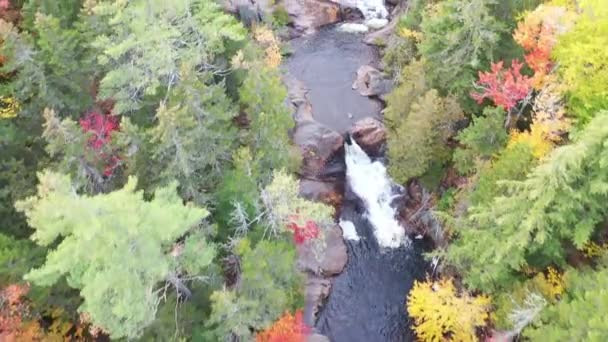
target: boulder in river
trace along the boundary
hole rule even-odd
[[[381,71],[368,65],[362,65],[357,71],[357,76],[351,88],[358,90],[361,95],[366,96],[381,96],[388,94],[392,90],[393,86],[392,80],[386,79]]]
[[[341,273],[345,266],[348,258],[347,253],[346,246],[342,237],[342,231],[336,224],[324,230],[324,246],[323,251],[316,251],[314,245],[309,243],[297,245],[298,259],[297,263],[300,270],[309,273],[330,277]]]
[[[332,2],[320,0],[284,0],[283,5],[288,14],[292,18],[292,22],[297,31],[305,34],[314,32],[317,28],[340,21],[340,6],[337,4]]]
[[[293,135],[293,142],[302,149],[303,161],[300,174],[302,178],[315,179],[323,179],[327,173],[326,168],[333,157],[338,156],[343,150],[344,139],[339,133],[313,120],[298,122]]]
[[[364,151],[371,156],[380,156],[386,140],[386,132],[384,124],[380,120],[370,117],[357,121],[350,130],[350,134]]]

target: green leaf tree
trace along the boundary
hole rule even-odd
[[[93,45],[104,52],[98,57],[98,62],[109,69],[101,80],[99,98],[115,100],[114,113],[121,114],[138,110],[144,107],[148,101],[156,105],[158,97],[166,93],[180,81],[180,68],[185,64],[192,65],[198,71],[207,71],[220,72],[222,67],[214,64],[215,57],[225,52],[227,41],[239,41],[245,39],[244,28],[233,17],[222,12],[218,5],[211,1],[199,0],[178,0],[169,2],[160,0],[126,1],[100,2],[92,9],[95,14],[110,24],[109,32],[96,38]]]
[[[176,183],[156,191],[153,200],[145,201],[141,191],[135,191],[136,180],[132,177],[124,188],[110,193],[95,196],[77,195],[68,176],[43,171],[39,176],[38,194],[17,203],[16,207],[27,215],[28,223],[36,230],[31,238],[41,246],[57,245],[47,255],[45,264],[29,272],[24,278],[39,285],[52,285],[65,275],[70,286],[79,289],[84,301],[79,310],[89,313],[94,324],[100,326],[114,338],[124,337],[133,338],[139,336],[144,328],[153,321],[163,292],[167,287],[158,284],[169,280],[181,292],[178,276],[181,271],[179,258],[168,253],[175,240],[191,232],[207,214],[206,210],[183,204],[176,191]],[[198,267],[188,266],[188,270],[197,269],[210,263],[214,253],[205,253],[197,262]],[[208,246],[199,239],[193,239],[201,250]]]

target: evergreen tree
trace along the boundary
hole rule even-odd
[[[180,80],[180,68],[185,64],[193,66],[196,71],[220,72],[223,66],[214,64],[216,56],[224,52],[226,40],[238,41],[245,38],[243,28],[232,16],[223,13],[214,2],[202,0],[178,0],[169,2],[160,0],[135,0],[137,1],[99,2],[93,9],[94,13],[110,23],[110,33],[97,37],[93,45],[103,51],[98,60],[100,64],[108,67],[109,71],[101,80],[99,97],[103,99],[111,99],[115,101],[114,112],[120,114],[140,110],[149,99],[153,105],[158,98],[173,88]]]
[[[534,326],[524,331],[524,336],[534,341],[544,340],[549,341],[605,341],[608,337],[608,328],[606,324],[606,308],[608,304],[608,293],[604,287],[608,279],[608,270],[603,265],[598,271],[587,269],[568,272],[566,293],[559,303],[546,309]]]
[[[475,117],[471,125],[459,133],[457,138],[464,148],[459,148],[455,151],[454,156],[455,165],[459,172],[465,174],[474,170],[479,159],[486,160],[490,158],[501,149],[503,148],[507,141],[508,136],[504,124],[506,114],[502,109],[489,107],[484,109],[483,116]]]
[[[393,130],[389,130],[387,139],[389,160],[389,172],[397,182],[404,183],[413,177],[420,176],[427,172],[433,163],[442,163],[450,159],[449,150],[446,145],[447,141],[454,132],[453,125],[462,115],[460,108],[453,98],[441,98],[436,90],[432,89],[426,92],[423,97],[416,100],[411,106],[410,112],[404,120],[396,125]]]
[[[65,275],[70,286],[79,289],[84,301],[79,310],[89,313],[93,323],[101,327],[114,338],[125,337],[133,338],[141,334],[142,329],[154,320],[157,308],[168,285],[158,286],[163,281],[171,282],[182,294],[188,292],[178,278],[179,272],[198,271],[210,263],[214,255],[212,247],[206,244],[202,238],[192,234],[185,241],[184,251],[193,250],[186,245],[196,242],[198,252],[208,250],[199,257],[194,265],[190,262],[182,262],[185,254],[169,255],[169,249],[176,240],[191,231],[207,214],[206,210],[184,205],[175,190],[176,184],[157,190],[152,200],[144,201],[142,192],[135,192],[136,180],[131,178],[123,189],[107,194],[92,196],[77,195],[68,176],[48,172],[40,173],[38,194],[16,204],[17,208],[24,212],[35,231],[31,238],[41,246],[58,245],[47,256],[45,264],[29,272],[25,279],[40,285],[52,285]]]
[[[507,285],[514,272],[520,271],[528,265],[544,267],[552,263],[564,263],[564,243],[569,242],[581,249],[589,240],[608,212],[604,204],[608,191],[608,182],[606,168],[608,129],[608,112],[601,112],[577,135],[573,144],[556,148],[547,158],[545,162],[533,169],[525,180],[506,183],[508,190],[505,196],[496,197],[489,205],[472,208],[470,214],[471,224],[457,233],[462,237],[449,247],[446,256],[448,261],[465,274],[465,281],[475,288],[487,290]]]
[[[498,2],[494,0],[447,0],[430,5],[423,17],[421,25],[423,38],[418,47],[421,55],[426,61],[426,73],[432,87],[441,90],[443,95],[447,93],[452,93],[460,99],[465,99],[472,85],[476,75],[476,70],[485,69],[493,58],[495,48],[505,30],[505,26],[497,20],[493,14],[493,7]]]

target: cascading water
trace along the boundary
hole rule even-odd
[[[414,340],[409,325],[405,302],[407,294],[415,279],[421,279],[424,275],[425,263],[421,255],[423,247],[419,241],[412,241],[404,234],[404,230],[395,219],[395,209],[391,206],[391,202],[399,192],[400,188],[388,177],[386,168],[381,162],[372,160],[352,138],[350,143],[345,145],[345,154],[347,189],[341,213],[340,223],[348,250],[349,259],[345,269],[334,281],[329,298],[320,313],[315,328],[334,342],[401,342]]]
[[[351,144],[345,144],[345,157],[347,181],[352,190],[364,203],[367,209],[366,217],[371,223],[373,227],[375,236],[380,246],[395,248],[405,244],[409,244],[409,239],[405,236],[403,227],[399,224],[395,218],[396,214],[395,209],[390,205],[396,196],[393,192],[396,186],[393,181],[389,178],[385,167],[380,161],[372,161],[370,157],[364,152],[354,139],[351,139]]]

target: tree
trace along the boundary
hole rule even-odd
[[[104,52],[98,56],[98,62],[110,70],[102,78],[100,85],[99,98],[116,100],[113,111],[117,114],[129,113],[141,109],[148,103],[156,104],[157,99],[172,89],[180,80],[180,69],[185,64],[192,66],[198,72],[219,72],[222,66],[214,65],[214,58],[226,51],[226,41],[239,41],[245,39],[243,27],[230,15],[222,13],[218,5],[211,1],[198,0],[158,1],[137,0],[126,2],[99,2],[92,11],[103,20],[109,23],[109,32],[96,38],[93,45]]]
[[[582,123],[586,123],[600,110],[608,108],[608,73],[604,70],[608,69],[608,51],[604,48],[608,43],[608,8],[602,0],[582,0],[579,5],[582,11],[576,19],[576,23],[570,31],[560,36],[552,55],[560,66],[559,71],[567,90],[568,104],[576,118]]]
[[[534,87],[539,88],[544,82],[544,77],[553,71],[554,63],[551,59],[551,54],[559,36],[571,28],[574,14],[564,7],[545,5],[541,4],[533,11],[526,14],[523,20],[518,23],[517,28],[513,34],[515,41],[526,51],[525,60],[534,73],[533,80]]]
[[[187,234],[207,215],[207,210],[184,205],[176,192],[176,183],[156,191],[153,200],[144,201],[142,192],[135,191],[136,181],[133,177],[124,188],[111,193],[94,196],[84,196],[76,194],[68,176],[43,171],[39,176],[38,194],[16,204],[18,210],[24,212],[35,231],[31,238],[39,245],[46,246],[57,243],[57,247],[48,253],[45,264],[29,272],[24,279],[40,285],[52,285],[65,275],[70,286],[79,289],[84,301],[79,310],[89,313],[93,323],[101,327],[114,338],[125,337],[133,338],[141,334],[142,329],[153,321],[165,286],[156,287],[161,282],[168,280],[181,290],[177,277],[181,269],[179,259],[168,254],[168,249],[175,240]],[[198,269],[210,263],[214,253],[207,253],[197,260]],[[184,243],[205,241],[191,236]],[[198,249],[213,248],[203,243]]]
[[[608,303],[608,295],[604,285],[608,279],[608,270],[604,266],[597,270],[585,269],[568,272],[567,281],[567,290],[562,300],[555,305],[547,308],[531,328],[524,331],[524,336],[532,340],[548,340],[555,341],[559,340],[586,341],[605,341],[608,337],[608,329],[605,324],[605,308]]]
[[[256,342],[302,342],[310,332],[310,328],[303,322],[303,315],[301,310],[299,310],[293,315],[287,312],[269,328],[261,332],[256,335]]]
[[[435,89],[428,91],[411,105],[411,110],[405,119],[387,132],[388,154],[390,162],[389,167],[389,172],[399,184],[407,182],[410,178],[423,175],[434,162],[442,163],[450,159],[449,151],[445,144],[454,133],[453,124],[462,117],[462,113],[454,98],[441,98]]]
[[[491,289],[507,285],[513,274],[528,266],[544,267],[550,264],[563,264],[565,252],[563,242],[568,241],[578,248],[583,248],[607,214],[607,209],[602,203],[606,200],[608,185],[605,158],[608,151],[605,147],[608,139],[608,112],[600,112],[576,137],[573,144],[555,148],[544,162],[532,170],[525,180],[506,182],[507,191],[504,196],[495,197],[489,205],[470,208],[471,225],[459,230],[461,238],[449,247],[446,256],[447,260],[465,274],[465,282],[475,288]]]
[[[286,104],[287,90],[282,83],[277,70],[258,63],[250,64],[247,68],[247,75],[240,89],[239,96],[240,104],[245,110],[250,121],[250,125],[247,138],[247,143],[251,148],[254,159],[263,173],[262,179],[267,180],[273,170],[278,170],[283,168],[296,169],[292,156],[293,154],[288,133],[294,126],[294,121]]]
[[[458,295],[451,279],[442,279],[438,281],[427,281],[423,282],[415,281],[407,299],[407,311],[414,321],[414,330],[419,339],[426,342],[453,341],[477,341],[475,328],[485,326],[490,317],[490,298],[482,295],[474,297],[464,291]]]
[[[460,173],[466,174],[474,170],[478,159],[483,160],[488,160],[497,153],[505,146],[508,136],[504,128],[505,112],[500,108],[496,108],[486,107],[482,116],[474,117],[472,124],[458,134],[457,138],[462,146],[454,151],[454,159],[456,167]]]
[[[170,91],[168,101],[161,104],[156,113],[157,124],[149,130],[150,143],[149,148],[157,170],[151,184],[165,184],[174,178],[180,182],[180,193],[184,199],[201,205],[207,202],[210,196],[208,192],[216,186],[230,159],[230,155],[236,139],[236,133],[232,123],[235,111],[222,86],[211,83],[211,74],[199,75],[189,67],[185,67],[179,75],[180,82]]]
[[[479,79],[476,83],[476,88],[481,92],[471,92],[471,97],[481,104],[485,98],[491,99],[496,106],[503,108],[506,112],[511,112],[521,101],[530,96],[532,87],[532,81],[528,76],[522,75],[520,71],[524,65],[513,59],[510,69],[503,70],[503,62],[492,63],[491,72],[479,72]]]
[[[287,310],[294,310],[299,305],[301,300],[299,296],[300,278],[295,268],[295,249],[288,243],[281,240],[272,241],[262,240],[252,248],[250,240],[242,239],[235,249],[241,261],[241,275],[236,289],[216,291],[212,295],[212,312],[206,325],[210,328],[208,340],[222,340],[232,336],[246,340],[253,339],[253,331],[260,331],[267,328]]]
[[[429,6],[422,20],[421,27],[423,38],[418,47],[421,55],[425,61],[425,71],[432,87],[441,91],[443,95],[451,93],[462,99],[466,96],[473,82],[476,70],[484,68],[493,58],[495,48],[505,30],[505,26],[495,18],[492,11],[497,2],[493,0],[447,0]]]

